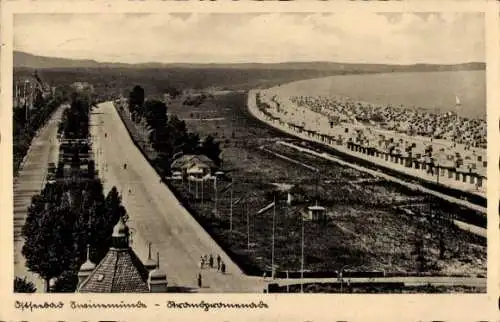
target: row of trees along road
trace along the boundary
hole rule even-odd
[[[213,137],[209,135],[202,141],[197,133],[189,132],[184,121],[182,121],[175,115],[167,116],[167,107],[164,102],[156,100],[145,100],[145,93],[143,88],[137,85],[133,89],[129,95],[128,108],[134,122],[139,123],[144,119],[152,130],[148,139],[152,144],[153,148],[158,152],[158,157],[156,163],[164,175],[169,174],[171,162],[176,154],[180,152],[184,154],[204,154],[213,161],[216,165],[220,165],[221,161],[220,156],[221,150],[219,144]]]
[[[77,284],[77,273],[81,265],[86,259],[86,247],[90,244],[90,260],[97,264],[106,254],[110,246],[112,230],[121,216],[126,220],[126,212],[121,203],[121,197],[114,186],[104,198],[103,187],[93,166],[76,176],[63,176],[60,168],[64,167],[64,163],[59,163],[58,177],[55,183],[47,184],[39,195],[33,197],[22,233],[25,240],[22,253],[26,260],[27,268],[45,280],[47,293],[49,290],[49,280],[56,278],[55,284],[52,290],[58,292],[75,292]],[[64,133],[76,139],[86,139],[88,135],[88,120],[90,108],[89,103],[84,97],[74,95],[69,109],[61,120],[61,127],[65,129]],[[70,161],[72,170],[80,170],[80,161],[76,157]],[[16,279],[15,286],[19,287],[18,291],[26,290],[22,281]],[[69,131],[75,123],[87,127]],[[88,172],[94,172],[90,176]]]
[[[27,153],[32,140],[36,133],[50,118],[53,113],[62,103],[68,99],[67,95],[62,91],[56,88],[54,95],[51,94],[44,98],[41,91],[37,88],[34,93],[33,106],[29,113],[26,113],[26,106],[18,106],[13,109],[13,167],[14,175],[16,175],[23,159]]]

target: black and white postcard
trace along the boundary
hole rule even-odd
[[[498,6],[488,1],[410,2],[286,2],[110,2],[108,6],[80,0],[70,4],[46,1],[31,5],[14,2],[3,3],[2,29],[2,261],[2,292],[6,295],[0,319],[101,319],[126,320],[212,319],[216,321],[249,320],[400,320],[492,319],[498,307],[498,198],[498,113],[499,41]]]

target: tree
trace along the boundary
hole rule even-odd
[[[64,271],[70,268],[73,255],[73,230],[76,214],[70,209],[48,206],[41,212],[34,207],[30,207],[26,221],[22,231],[25,241],[21,252],[26,259],[26,265],[29,270],[41,276],[46,281],[46,292],[49,292],[49,281],[53,278],[58,276]]]
[[[17,293],[32,293],[36,292],[36,288],[34,284],[30,281],[27,281],[26,278],[21,278],[16,276],[14,279],[14,292]]]
[[[90,179],[94,178],[94,177],[96,173],[95,166],[95,162],[94,160],[90,160],[88,164],[88,178]]]
[[[169,97],[176,98],[180,93],[181,95],[181,91],[175,87],[171,85],[168,85],[164,90],[164,92],[169,94],[171,96]]]
[[[59,162],[57,167],[56,172],[55,174],[56,178],[63,178],[64,174],[64,164],[63,162]]]
[[[184,146],[183,147],[183,152],[186,154],[196,154],[200,151],[199,147],[200,139],[198,134],[189,132],[191,133],[187,134]]]
[[[107,209],[109,214],[114,213],[121,203],[121,198],[115,186],[113,186],[106,197],[105,201],[106,205],[106,209]]]
[[[62,293],[74,293],[76,290],[78,284],[78,280],[77,271],[73,270],[70,270],[63,272],[56,280],[52,290],[53,292]]]
[[[172,115],[168,121],[168,132],[170,141],[173,146],[178,146],[185,143],[187,138],[187,128],[185,122],[180,120],[176,115]]]
[[[160,126],[164,126],[167,122],[167,107],[165,103],[161,101],[157,100],[147,100],[144,104],[144,115],[149,125],[153,128],[157,128]]]
[[[202,143],[201,152],[213,161],[216,165],[220,165],[221,159],[220,161],[220,156],[221,150],[218,142],[215,142],[214,138],[210,135],[208,135]]]
[[[129,96],[129,109],[131,113],[138,113],[141,117],[142,115],[142,108],[144,103],[145,95],[144,89],[140,86],[136,85],[130,93]]]
[[[34,96],[33,104],[35,109],[41,109],[45,105],[45,101],[43,98],[42,93],[40,90],[36,90],[36,92]]]
[[[120,217],[124,217],[126,214],[125,208],[121,205],[121,198],[115,186],[111,188],[103,203],[99,204],[95,204],[90,213],[91,219],[90,226],[91,224],[90,230],[88,233],[88,240],[92,250],[91,255],[93,262],[99,262],[104,257],[108,250],[111,242],[111,237],[113,228],[117,224]],[[81,246],[85,249],[85,245]]]
[[[77,151],[76,150],[73,154],[71,161],[71,168],[80,169],[81,161],[79,155]]]

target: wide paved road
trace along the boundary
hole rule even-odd
[[[113,185],[123,194],[123,202],[129,215],[129,225],[132,229],[133,248],[141,258],[145,259],[147,247],[146,243],[151,241],[154,253],[160,251],[160,267],[167,272],[169,286],[196,292],[262,292],[262,279],[243,275],[241,271],[185,209],[180,204],[173,194],[161,181],[157,174],[134,144],[112,103],[108,102],[99,105],[91,115],[91,131],[94,143],[93,148],[100,176],[103,180],[106,194]],[[223,275],[214,270],[202,270],[202,276],[205,287],[198,289],[196,276],[201,271],[198,267],[200,256],[211,253],[220,255],[226,264],[227,274]],[[122,166],[127,162],[127,170]]]
[[[13,191],[14,205],[14,275],[20,277],[25,276],[37,286],[37,292],[44,292],[44,282],[35,274],[30,273],[25,266],[25,260],[21,253],[24,240],[21,233],[30,203],[33,196],[40,193],[43,188],[48,169],[48,163],[53,162],[57,165],[59,149],[59,143],[56,137],[57,133],[58,124],[62,114],[63,108],[59,108],[53,115],[44,128],[40,130],[33,140],[24,162],[19,172],[18,177],[14,179]]]

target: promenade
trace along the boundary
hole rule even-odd
[[[112,103],[108,102],[100,105],[91,115],[91,133],[93,142],[92,146],[100,176],[103,182],[105,193],[115,186],[122,195],[122,201],[130,218],[128,223],[132,231],[132,247],[142,260],[147,258],[147,242],[152,242],[152,253],[160,252],[160,268],[166,272],[170,289],[188,292],[262,292],[262,280],[245,276],[237,265],[225,253],[180,203],[166,185],[161,182],[159,176],[133,142]],[[213,269],[199,270],[200,257],[206,254],[220,255],[226,266],[227,274],[222,274]],[[196,277],[201,271],[204,287],[198,289]],[[123,169],[126,162],[128,169]]]
[[[33,139],[30,147],[18,174],[14,181],[13,189],[14,203],[14,275],[20,277],[25,277],[30,281],[34,283],[38,292],[43,292],[45,287],[44,281],[36,274],[29,272],[25,265],[25,260],[21,253],[24,240],[22,236],[22,228],[25,222],[28,208],[31,203],[31,198],[41,192],[45,184],[45,180],[48,170],[48,163],[52,162],[57,164],[59,152],[59,142],[57,139],[57,132],[58,124],[62,116],[63,108],[59,108],[52,116],[48,122],[38,133]]]

